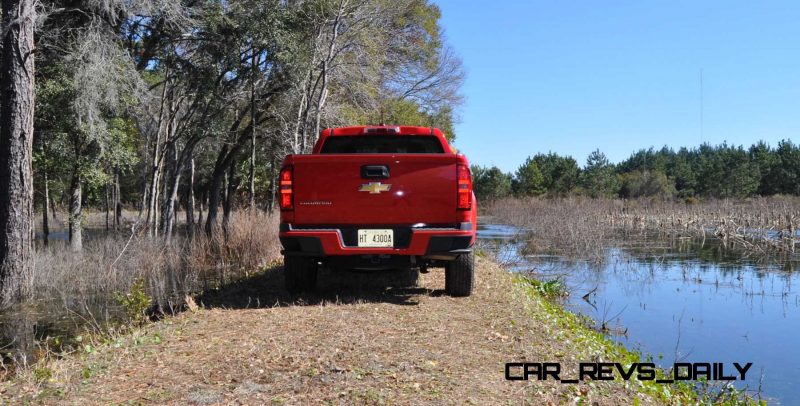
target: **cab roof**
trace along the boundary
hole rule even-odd
[[[320,153],[322,145],[328,137],[345,136],[374,136],[378,135],[397,136],[434,136],[439,139],[445,151],[455,152],[449,144],[440,129],[433,127],[405,126],[391,125],[379,125],[377,126],[355,126],[332,128],[328,128],[322,131],[315,145],[312,153]]]

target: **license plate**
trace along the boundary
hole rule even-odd
[[[369,230],[360,229],[358,232],[358,247],[393,247],[393,229],[367,229]]]

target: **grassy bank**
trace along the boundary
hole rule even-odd
[[[318,404],[509,404],[685,404],[704,400],[686,386],[643,384],[618,380],[563,384],[552,381],[505,381],[503,364],[514,361],[561,362],[569,374],[579,361],[604,361],[633,362],[639,357],[583,326],[579,319],[541,296],[527,281],[508,273],[488,258],[477,259],[476,292],[473,297],[456,299],[442,295],[443,275],[437,270],[423,276],[415,286],[386,275],[378,278],[362,275],[322,275],[323,290],[317,295],[295,298],[287,296],[281,287],[282,277],[277,267],[195,298],[200,307],[122,335],[86,342],[73,356],[47,358],[0,386],[0,395],[5,402],[135,404],[229,404],[233,403]]]

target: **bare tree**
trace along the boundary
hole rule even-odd
[[[459,92],[464,80],[464,75],[461,61],[449,47],[445,47],[435,55],[434,64],[427,64],[423,61],[416,61],[400,66],[393,74],[388,86],[397,99],[404,100],[412,100],[425,109],[437,110],[447,106],[453,106],[461,104],[463,100]]]

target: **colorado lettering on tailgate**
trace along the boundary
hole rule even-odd
[[[322,132],[311,154],[296,154],[285,157],[279,177],[279,199],[281,211],[280,239],[283,247],[286,287],[292,294],[315,289],[318,271],[322,266],[334,271],[346,269],[427,272],[431,268],[445,268],[445,291],[452,296],[470,296],[474,282],[474,261],[473,246],[476,235],[477,208],[468,160],[452,149],[441,131],[437,128],[405,126],[359,126],[327,129]]]

